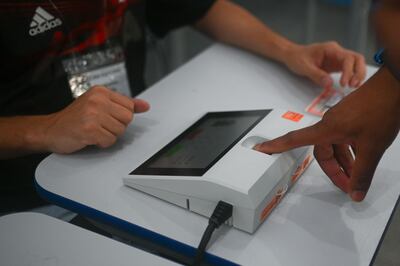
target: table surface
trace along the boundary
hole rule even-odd
[[[152,265],[156,266],[163,265],[178,265],[174,263],[157,256],[113,240],[86,230],[76,226],[42,214],[34,213],[18,213],[0,217],[0,264],[4,266],[18,265],[19,266],[50,266],[74,265],[78,266],[97,265],[102,265],[106,266],[113,265]]]
[[[154,241],[159,241],[167,245],[175,245],[184,252],[192,252],[197,245],[206,226],[208,219],[124,186],[121,178],[138,166],[206,112],[214,111],[279,108],[302,111],[322,91],[308,80],[293,75],[282,66],[238,49],[218,44],[213,46],[139,96],[152,104],[151,111],[137,116],[123,137],[114,147],[104,150],[89,148],[72,155],[52,155],[40,164],[35,175],[39,193],[55,203],[80,212],[119,222],[117,226],[134,227],[136,232],[153,232]],[[263,263],[270,265],[369,265],[400,191],[400,165],[398,161],[400,154],[400,143],[397,139],[384,157],[378,169],[369,193],[363,203],[355,203],[333,186],[314,161],[303,176],[259,229],[252,235],[232,228],[224,227],[217,232],[218,237],[213,238],[208,252],[239,264],[252,265]],[[369,76],[375,72],[376,68],[368,67]]]

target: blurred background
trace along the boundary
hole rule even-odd
[[[373,63],[373,55],[377,49],[372,27],[369,22],[370,0],[231,0],[244,7],[275,31],[295,42],[304,44],[334,40],[345,47],[363,53],[369,65]],[[212,44],[211,40],[190,28],[183,28],[172,33],[164,39],[160,40],[150,36],[149,41],[148,61],[146,75],[147,85],[151,85],[192,58]]]

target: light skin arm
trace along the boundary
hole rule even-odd
[[[97,88],[82,96],[62,111],[45,116],[35,116],[0,118],[0,158],[9,158],[37,152],[71,153],[88,145],[94,145],[105,147],[112,145],[123,132],[133,116],[134,112],[146,111],[149,107],[148,103],[139,100],[125,99],[119,99],[115,102],[115,97],[104,88]],[[328,89],[333,84],[328,72],[344,70],[341,81],[343,86],[348,85],[358,86],[365,75],[365,67],[363,58],[359,55],[344,49],[333,43],[329,43],[306,46],[297,45],[276,34],[245,10],[230,2],[219,0],[211,9],[203,19],[196,23],[197,28],[221,41],[241,47],[286,64],[291,70],[300,75],[307,76],[323,87]]]
[[[307,77],[323,88],[332,88],[333,81],[329,74],[331,72],[341,71],[342,75],[340,81],[342,86],[358,87],[365,78],[366,70],[365,62],[363,56],[357,53],[344,49],[334,42],[330,42],[305,46],[296,44],[277,34],[270,29],[263,23],[243,8],[229,1],[219,0],[213,6],[205,16],[199,21],[195,25],[197,29],[213,38],[225,43],[237,46],[276,61],[283,63],[296,74]]]
[[[400,81],[396,79],[385,65],[370,79],[361,87],[327,112],[321,121],[310,127],[291,132],[274,140],[257,145],[255,149],[267,153],[280,153],[298,147],[306,145],[314,145],[314,155],[322,169],[336,186],[348,194],[355,201],[362,201],[366,196],[371,184],[376,169],[383,154],[397,136],[400,126]],[[400,25],[400,5],[390,0],[382,1],[383,7],[376,15],[378,35],[383,42],[384,46],[389,48],[391,59],[395,62],[400,62],[400,57],[395,57],[400,54],[400,49],[398,43],[397,31],[394,25]],[[354,150],[355,158],[350,154],[350,149]]]
[[[97,86],[88,91],[63,110],[52,114],[40,116],[18,116],[14,117],[0,118],[0,159],[11,158],[33,153],[44,152],[69,153],[79,150],[89,145],[95,145],[103,148],[111,146],[124,131],[133,118],[134,113],[144,112],[149,109],[149,104],[142,100],[134,99],[121,95],[103,87]]]

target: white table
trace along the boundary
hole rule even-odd
[[[138,115],[123,138],[111,149],[103,150],[91,148],[69,156],[51,155],[38,168],[36,174],[37,187],[41,195],[58,204],[92,217],[113,223],[118,226],[188,254],[193,254],[207,223],[207,219],[152,197],[123,186],[121,177],[134,169],[207,111],[253,109],[262,109],[278,107],[294,110],[303,110],[320,91],[317,87],[307,80],[294,76],[281,66],[245,52],[221,45],[215,45],[142,94],[141,98],[149,100],[153,107],[147,114]],[[398,161],[400,154],[400,144],[397,140],[386,154],[377,172],[369,194],[362,203],[352,203],[349,198],[334,187],[315,162],[310,167],[298,183],[253,236],[234,229],[223,228],[210,247],[209,253],[243,265],[335,265],[368,265],[373,255],[400,191],[400,165]],[[209,261],[220,265],[230,263],[208,255]],[[377,69],[368,68],[370,75]]]
[[[157,256],[121,243],[78,227],[45,215],[36,213],[18,213],[0,217],[0,265],[5,266],[61,266],[66,265],[85,266],[92,265],[101,266],[118,265],[122,266],[141,265],[151,265],[155,266],[164,265],[178,265],[174,263]]]

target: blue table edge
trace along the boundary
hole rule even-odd
[[[383,233],[382,234],[378,244],[376,248],[373,256],[370,262],[369,266],[373,266],[383,243],[385,239],[385,237],[389,228],[392,223],[393,218],[394,220],[394,213],[395,215],[396,211],[400,211],[399,207],[400,209],[400,194],[395,204],[390,216],[386,225]]]
[[[155,242],[163,246],[167,246],[177,252],[194,258],[197,248],[183,243],[139,226],[105,213],[66,198],[48,191],[39,185],[35,178],[35,186],[38,193],[42,198],[54,204],[72,211],[78,213],[82,214],[90,218],[101,221],[135,235]],[[400,194],[399,196],[386,225],[369,265],[373,265],[381,246],[389,226],[393,218],[395,212],[400,203]],[[206,252],[206,261],[212,264],[221,265],[238,265],[238,264],[212,254]]]
[[[35,178],[34,182],[36,190],[40,197],[54,204],[69,210],[86,216],[95,220],[101,221],[107,224],[135,235],[155,242],[163,246],[167,246],[177,252],[185,255],[194,258],[196,253],[197,248],[178,241],[152,231],[137,225],[116,217],[87,206],[51,192],[41,187]],[[212,254],[206,252],[205,258],[206,262],[216,265],[238,265],[238,264]],[[199,236],[199,242],[201,237]]]

